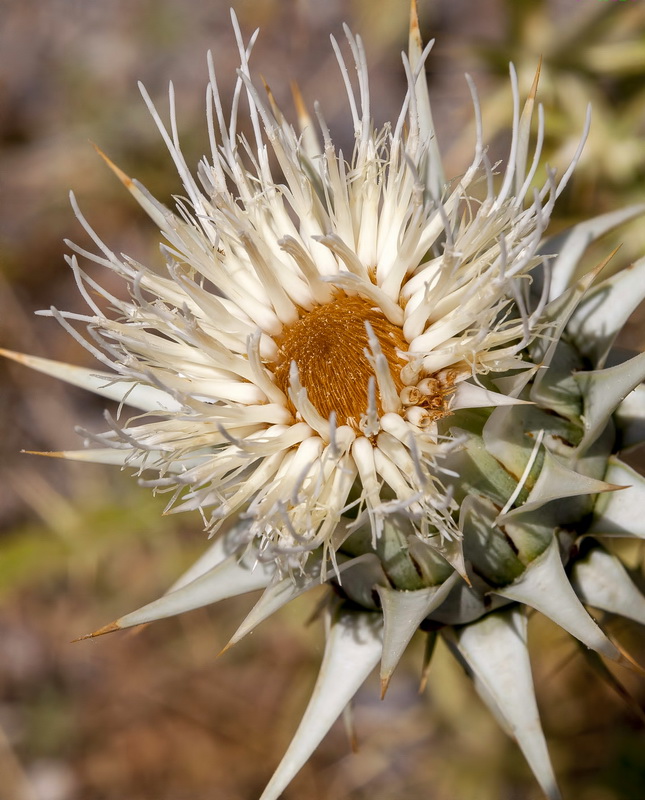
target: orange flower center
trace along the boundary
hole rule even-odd
[[[362,297],[339,295],[329,303],[315,308],[284,329],[277,339],[279,354],[274,370],[278,386],[287,394],[291,363],[295,361],[302,386],[307,390],[309,400],[319,413],[327,419],[334,410],[338,425],[349,425],[357,430],[360,419],[367,412],[369,379],[374,376],[374,369],[365,353],[370,354],[365,322],[369,322],[387,361],[398,392],[405,387],[400,378],[400,371],[405,362],[398,353],[407,351],[408,345],[400,328],[390,322],[372,302]],[[380,398],[376,387],[377,410],[381,413]]]

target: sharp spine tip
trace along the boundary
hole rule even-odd
[[[88,634],[83,635],[71,641],[73,642],[77,642],[98,637],[118,630],[121,630],[121,626],[119,625],[118,621],[114,621]]]
[[[24,449],[20,451],[21,454],[25,454],[56,458],[65,458],[65,454],[61,451],[33,451]]]
[[[222,656],[230,649],[231,649],[235,642],[231,640],[216,654],[215,658],[218,659]]]
[[[133,180],[110,159],[93,141],[92,145],[98,154],[126,188],[130,189],[134,185]]]

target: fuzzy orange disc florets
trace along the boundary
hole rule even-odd
[[[333,300],[306,313],[293,324],[286,326],[278,339],[279,355],[274,369],[277,383],[286,395],[289,384],[289,374],[292,361],[296,363],[301,384],[307,391],[309,399],[318,412],[327,419],[334,410],[339,425],[347,424],[355,429],[367,409],[369,380],[375,372],[368,359],[369,348],[365,322],[369,322],[390,367],[391,374],[398,391],[402,390],[404,385],[400,378],[400,371],[405,362],[399,353],[407,351],[407,343],[400,328],[389,321],[371,301],[358,296],[340,295]],[[381,411],[377,389],[377,408]]]

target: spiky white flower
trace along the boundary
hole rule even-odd
[[[175,510],[199,510],[212,533],[231,520],[209,551],[164,597],[96,632],[100,633],[146,622],[258,588],[266,591],[231,641],[237,641],[277,608],[324,580],[354,604],[336,608],[319,681],[296,738],[262,798],[277,798],[379,659],[384,690],[405,647],[423,620],[430,620],[470,672],[485,701],[508,723],[549,799],[559,797],[538,719],[528,661],[523,604],[540,609],[588,646],[617,661],[628,661],[584,610],[583,602],[645,621],[645,602],[612,556],[597,546],[574,565],[571,583],[563,568],[583,535],[593,532],[645,536],[634,504],[645,495],[645,482],[612,454],[643,433],[645,355],[603,370],[614,337],[644,293],[645,261],[591,289],[596,273],[576,280],[576,267],[588,243],[644,208],[604,215],[543,244],[548,219],[581,151],[561,178],[550,171],[536,189],[544,117],[538,107],[537,145],[528,151],[538,77],[521,111],[515,71],[511,70],[515,126],[508,161],[499,179],[489,162],[479,122],[473,161],[458,180],[446,182],[434,131],[423,67],[431,47],[422,47],[413,3],[409,55],[403,59],[409,87],[396,124],[374,130],[362,40],[346,32],[359,84],[355,91],[339,45],[335,45],[356,134],[350,162],[336,148],[318,108],[318,132],[298,97],[299,131],[253,86],[248,63],[255,36],[245,45],[233,15],[241,62],[230,115],[224,112],[211,59],[207,120],[211,149],[193,177],[180,151],[171,87],[170,129],[141,90],[182,178],[185,194],[172,212],[107,161],[162,232],[166,274],[112,253],[73,205],[100,255],[76,247],[69,261],[91,312],[85,316],[49,311],[78,339],[72,321],[85,323],[92,339],[84,344],[111,372],[99,373],[14,353],[24,363],[146,412],[91,438],[101,446],[60,456],[135,467],[157,491],[168,491]],[[118,300],[79,268],[77,254],[119,274],[129,285],[130,299]],[[247,97],[253,140],[237,132],[237,112],[243,94]],[[633,500],[614,491],[628,484]],[[117,313],[107,317],[96,296]]]

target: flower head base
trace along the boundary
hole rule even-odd
[[[224,113],[212,64],[207,103],[211,154],[192,177],[180,152],[171,91],[171,128],[168,132],[144,90],[144,97],[175,162],[187,192],[173,213],[111,165],[163,233],[167,276],[112,252],[74,209],[102,254],[74,251],[120,274],[130,287],[130,300],[118,300],[80,271],[75,255],[68,259],[91,311],[83,320],[96,344],[85,344],[113,372],[100,374],[23,356],[22,361],[147,412],[92,438],[101,447],[63,456],[135,467],[157,491],[168,491],[175,510],[199,510],[212,533],[228,523],[207,554],[162,598],[96,633],[135,625],[261,587],[267,590],[230,642],[235,642],[280,606],[324,580],[352,604],[331,603],[332,625],[318,687],[292,746],[262,799],[277,798],[379,659],[384,691],[403,650],[419,626],[438,629],[477,682],[485,701],[509,724],[549,799],[559,797],[533,701],[522,603],[539,609],[587,645],[614,660],[627,661],[582,607],[586,603],[645,621],[645,602],[609,553],[597,546],[575,564],[570,581],[563,568],[590,532],[645,536],[645,530],[627,509],[645,495],[645,482],[615,457],[618,447],[635,442],[642,428],[645,355],[603,370],[614,337],[644,293],[645,261],[591,289],[597,271],[575,282],[575,268],[589,241],[644,209],[631,209],[594,220],[545,245],[542,238],[553,208],[572,171],[558,179],[549,169],[542,187],[534,190],[543,133],[540,109],[536,150],[527,150],[538,78],[521,112],[514,70],[510,70],[516,117],[508,164],[497,182],[478,125],[474,160],[459,180],[445,182],[423,72],[430,47],[422,48],[413,4],[409,56],[403,58],[409,86],[398,121],[379,131],[372,127],[366,63],[361,41],[346,32],[359,79],[355,95],[341,51],[334,42],[354,121],[355,149],[349,164],[336,149],[318,108],[322,144],[301,102],[299,133],[288,124],[270,94],[265,102],[251,81],[248,60],[254,39],[245,46],[234,17],[241,62],[230,119]],[[254,142],[237,133],[236,110],[242,93],[248,98]],[[612,591],[604,594],[597,571],[612,572]],[[107,317],[93,297],[96,293],[119,314]],[[627,485],[635,500],[616,500],[616,489]],[[75,336],[68,313],[50,311]]]

